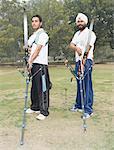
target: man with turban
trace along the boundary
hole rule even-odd
[[[89,29],[88,29],[87,25],[88,21],[88,19],[86,15],[82,13],[79,13],[76,18],[76,25],[78,28],[80,30],[75,33],[69,46],[75,53],[76,64],[75,67],[76,76],[79,76],[80,67],[81,63],[81,61],[84,69],[84,81],[83,88],[85,88],[84,105],[84,115],[87,119],[88,118],[93,114],[93,110],[92,105],[93,107],[93,96],[92,79],[92,70],[93,58],[94,44],[96,40],[96,37],[94,32]],[[82,105],[81,98],[80,87],[79,80],[77,80],[77,91],[76,102],[71,109],[72,112],[78,112],[76,111],[82,112]],[[89,46],[88,50],[86,50],[87,48],[88,42],[89,42]],[[88,38],[91,37],[89,41],[88,41]]]

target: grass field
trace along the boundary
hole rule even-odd
[[[36,115],[37,114],[27,115],[27,125],[25,131],[25,144],[22,146],[20,146],[20,135],[21,131],[22,117],[24,102],[25,80],[16,68],[7,67],[0,67],[0,150],[114,150],[114,64],[105,64],[101,65],[95,65],[93,71],[94,98],[94,114],[91,118],[87,120],[87,131],[85,134],[83,131],[83,123],[81,117],[80,119],[81,114],[76,112],[74,113],[70,112],[69,109],[75,101],[76,87],[76,83],[74,79],[71,83],[70,79],[72,76],[68,69],[63,66],[55,66],[49,68],[51,78],[53,85],[50,95],[50,114],[48,118],[43,121],[39,121],[35,119]],[[30,97],[27,103],[29,107],[30,101]],[[29,92],[29,98],[30,94]]]

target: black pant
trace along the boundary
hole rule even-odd
[[[33,77],[32,80],[31,95],[31,109],[36,111],[40,111],[40,113],[46,116],[50,115],[49,114],[48,107],[49,109],[49,94],[50,80],[48,71],[48,67],[47,65],[43,65],[35,63],[34,62],[31,72]],[[42,78],[42,74],[43,75],[45,74],[46,87],[46,91],[43,92]],[[41,70],[39,72],[38,71],[40,68]],[[35,74],[37,72],[39,73]]]

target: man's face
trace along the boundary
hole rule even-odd
[[[85,22],[83,20],[79,19],[76,24],[79,30],[84,30],[86,26]]]
[[[42,25],[42,21],[41,23],[38,17],[33,17],[32,20],[32,28],[35,30],[39,29]]]

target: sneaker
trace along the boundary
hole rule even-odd
[[[31,113],[35,113],[39,114],[41,112],[39,111],[35,111],[30,108],[29,107],[26,111],[26,113],[31,114]]]
[[[75,108],[75,104],[70,110],[70,111],[75,112],[83,112],[83,110],[76,107]]]
[[[35,118],[39,120],[43,120],[47,117],[42,114],[40,114]]]
[[[77,109],[78,112],[83,112],[83,110],[78,108],[77,107],[78,111]]]
[[[84,119],[87,119],[91,117],[93,114],[94,113],[89,114],[87,113],[83,113],[85,114],[81,117]]]
[[[89,115],[92,116],[93,116],[93,112]]]

